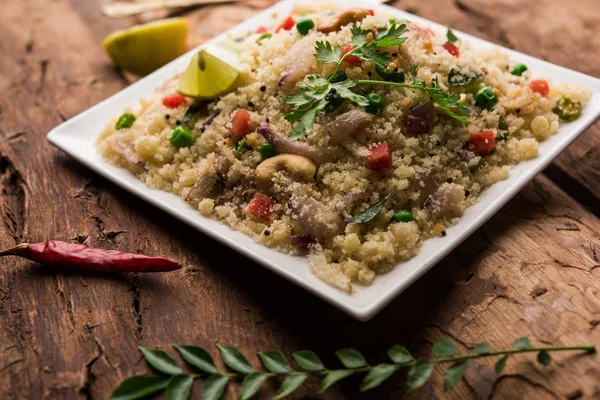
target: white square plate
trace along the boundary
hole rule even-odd
[[[493,215],[525,185],[600,116],[600,80],[504,48],[514,61],[526,63],[536,75],[547,77],[554,81],[582,85],[592,91],[592,98],[579,119],[561,127],[558,133],[540,144],[540,157],[519,164],[512,170],[508,179],[497,183],[485,191],[477,204],[468,209],[458,224],[449,228],[447,236],[426,240],[418,256],[398,265],[390,272],[377,277],[370,287],[360,287],[352,294],[346,294],[322,282],[312,274],[305,258],[289,256],[255,243],[251,238],[216,221],[202,216],[198,211],[174,194],[150,189],[129,172],[105,162],[97,150],[94,143],[99,132],[113,116],[120,115],[124,107],[137,105],[140,99],[152,96],[155,88],[169,78],[185,69],[196,50],[191,51],[111,97],[53,129],[47,137],[50,142],[96,172],[152,204],[241,253],[331,303],[359,320],[368,320],[458,245]],[[258,26],[272,24],[272,14],[277,13],[281,17],[287,15],[294,6],[295,1],[283,1],[217,37],[212,41],[223,40],[227,35],[256,30]],[[445,27],[393,8],[362,1],[339,1],[346,6],[356,6],[373,9],[403,19],[409,19],[433,28],[439,33],[445,32]],[[463,33],[458,34],[474,48],[500,48],[498,46]]]

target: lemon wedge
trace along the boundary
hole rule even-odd
[[[188,97],[207,100],[216,98],[232,91],[241,85],[243,78],[237,67],[240,62],[236,48],[227,42],[223,42],[206,49],[202,49],[196,53],[188,67],[181,77],[177,91],[181,94]]]
[[[186,18],[170,18],[131,27],[131,28],[115,32],[104,39],[103,46],[112,60],[119,68],[140,76],[146,75],[175,59],[184,53],[188,29],[188,23]]]

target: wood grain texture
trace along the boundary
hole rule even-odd
[[[54,274],[28,262],[12,258],[0,260],[0,398],[104,399],[124,377],[149,371],[136,348],[140,345],[168,349],[171,343],[196,344],[212,348],[216,342],[235,344],[249,356],[258,351],[277,347],[286,352],[307,347],[320,353],[328,365],[335,365],[333,350],[346,346],[362,349],[372,363],[384,360],[386,348],[401,342],[420,356],[428,356],[432,342],[445,335],[455,338],[464,350],[485,339],[495,347],[507,347],[518,336],[529,335],[536,344],[600,343],[600,222],[592,212],[598,201],[600,129],[597,124],[560,157],[546,176],[540,176],[479,231],[369,323],[358,323],[270,272],[103,180],[47,144],[45,134],[54,126],[125,87],[129,82],[111,67],[98,42],[111,31],[148,17],[113,20],[100,16],[101,1],[25,0],[0,3],[0,178],[0,248],[25,240],[40,241],[49,238],[77,241],[96,246],[163,255],[184,263],[186,270],[166,275],[107,277]],[[524,2],[515,0],[500,0],[491,5],[482,0],[430,1],[395,1],[401,8],[496,42],[599,77],[598,39],[594,34],[600,15],[594,0]],[[542,368],[530,356],[512,359],[503,377],[496,376],[485,362],[471,368],[464,380],[449,396],[440,391],[441,374],[412,398],[499,399],[521,397],[540,399],[600,397],[600,357],[558,353],[552,367]],[[189,13],[193,22],[191,45],[199,43],[254,14],[272,2],[259,0],[237,5],[209,7]],[[349,381],[319,397],[326,399],[356,398],[395,399],[401,397],[403,381],[398,377],[370,394],[357,396],[357,381]],[[293,397],[312,396],[316,390],[316,381]],[[266,399],[274,388],[267,385],[261,392]],[[199,398],[200,386],[195,385],[194,395]],[[235,398],[235,388],[227,396]]]

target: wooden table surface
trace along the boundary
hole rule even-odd
[[[95,246],[166,256],[184,263],[185,271],[157,276],[121,276],[112,278],[48,273],[29,262],[13,258],[0,260],[0,399],[105,399],[124,377],[149,371],[136,347],[140,345],[168,350],[171,343],[196,344],[213,349],[216,342],[236,345],[247,354],[276,347],[286,352],[308,348],[324,355],[325,362],[334,363],[333,350],[351,346],[362,350],[372,362],[383,361],[387,347],[400,342],[420,356],[428,356],[432,343],[444,335],[456,339],[462,349],[485,339],[495,347],[505,347],[524,334],[537,344],[562,345],[590,343],[600,345],[600,176],[600,124],[596,123],[560,157],[474,235],[370,322],[358,322],[254,263],[147,204],[96,175],[51,146],[44,138],[48,130],[127,86],[129,82],[112,67],[99,41],[113,30],[139,22],[140,18],[108,19],[98,12],[104,0],[21,0],[0,2],[0,247],[6,248],[23,241],[40,241],[50,238],[76,241]],[[600,77],[600,9],[597,0],[494,0],[399,0],[393,5],[418,15],[569,68]],[[600,356],[560,353],[551,367],[541,368],[530,355],[511,360],[503,377],[496,376],[487,362],[469,370],[465,379],[448,396],[441,391],[441,372],[412,398],[494,399],[535,398],[600,398]],[[202,8],[189,13],[192,23],[190,47],[238,23],[272,3],[266,0]],[[360,398],[397,399],[402,395],[402,379],[394,379],[368,395],[357,396],[357,381],[350,381],[326,392],[324,399]],[[294,398],[315,396],[317,382],[312,382]],[[273,388],[267,386],[262,393],[266,399]],[[193,392],[199,397],[199,384]]]

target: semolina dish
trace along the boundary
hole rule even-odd
[[[446,228],[456,223],[466,208],[476,202],[484,188],[508,177],[512,165],[537,156],[539,142],[556,133],[560,125],[578,118],[590,95],[585,89],[553,82],[510,60],[508,55],[498,50],[473,50],[450,30],[438,32],[410,21],[395,20],[366,9],[302,9],[289,16],[273,16],[273,26],[231,38],[240,61],[233,66],[201,50],[185,72],[158,88],[155,95],[111,122],[98,139],[99,150],[108,161],[130,170],[150,187],[176,193],[208,217],[214,218],[248,235],[262,245],[293,255],[307,256],[312,271],[325,282],[350,293],[355,285],[368,285],[380,274],[417,254],[424,239],[446,235]]]

